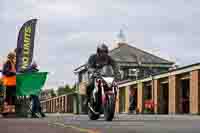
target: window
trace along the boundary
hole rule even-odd
[[[152,87],[150,86],[146,86],[144,92],[145,99],[152,99]]]
[[[120,73],[121,79],[124,79],[125,75],[124,76],[124,71],[122,70],[120,70]]]
[[[82,75],[82,80],[83,82],[87,82],[88,80],[88,72],[84,72]]]
[[[129,69],[129,76],[137,76],[137,69]]]

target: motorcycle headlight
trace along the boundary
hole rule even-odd
[[[104,87],[108,89],[112,87],[112,84],[111,83],[107,83],[105,82],[103,83]]]
[[[112,87],[112,83],[107,83],[107,85],[110,89]]]

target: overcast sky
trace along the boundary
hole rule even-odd
[[[46,71],[51,72],[46,85],[47,88],[62,85],[64,82],[72,85],[75,81],[75,77],[73,73],[74,69],[87,61],[89,55],[95,52],[96,46],[99,43],[103,41],[107,43],[111,47],[117,38],[118,31],[122,28],[129,44],[136,47],[147,51],[164,58],[182,65],[186,65],[199,62],[200,58],[200,2],[199,0],[0,0],[0,37],[1,41],[0,48],[0,60],[7,55],[9,51],[16,47],[18,32],[24,22],[32,18],[38,18],[35,40],[34,60],[37,61],[41,71]]]

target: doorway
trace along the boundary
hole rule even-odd
[[[160,113],[163,114],[168,114],[169,110],[169,84],[167,83],[161,83],[160,94]]]
[[[180,94],[179,92],[180,96],[180,101],[179,99],[180,103],[179,105],[180,109],[180,113],[184,114],[188,114],[190,111],[189,107],[190,108],[189,96],[190,98],[190,80],[188,79],[183,79],[185,80],[181,80],[180,83]]]

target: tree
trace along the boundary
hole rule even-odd
[[[51,97],[56,97],[56,93],[55,93],[54,89],[51,89],[50,91]]]
[[[71,93],[75,91],[74,87],[71,88],[67,83],[64,87],[59,87],[57,91],[58,96],[63,95],[69,93]]]
[[[72,87],[73,92],[75,92],[77,88],[76,87],[76,82]]]

